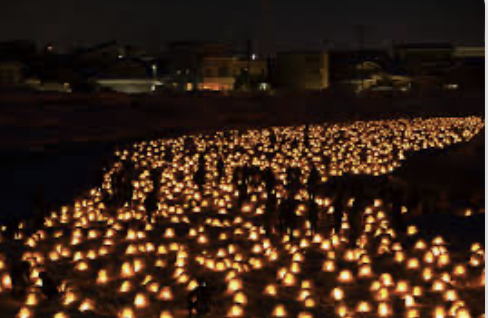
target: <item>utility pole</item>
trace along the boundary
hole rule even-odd
[[[253,56],[252,43],[250,39],[248,39],[247,42],[247,64],[246,83],[246,89],[249,90],[250,90],[250,84],[251,66],[251,60]]]
[[[360,76],[361,84],[360,88],[362,92],[364,88],[364,68],[363,57],[364,43],[365,29],[364,25],[359,25],[357,26],[356,27],[356,32],[359,48],[359,54],[358,54],[360,65]]]
[[[268,59],[272,53],[271,42],[271,19],[272,13],[271,0],[262,0],[262,32],[261,36],[262,38],[261,48],[263,55]]]

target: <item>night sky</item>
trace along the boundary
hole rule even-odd
[[[42,43],[47,41],[67,45],[75,43],[93,43],[112,40],[144,46],[149,49],[157,49],[164,41],[197,39],[202,40],[259,38],[262,22],[261,0],[233,1],[227,0],[22,0],[0,0],[0,40],[34,39]],[[347,48],[356,45],[355,25],[365,25],[365,43],[369,46],[383,46],[391,44],[393,40],[397,42],[451,42],[459,44],[484,45],[484,2],[480,0],[353,0],[273,0],[272,25],[274,41],[278,48],[313,47],[325,39],[330,47]]]

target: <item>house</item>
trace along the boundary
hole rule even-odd
[[[230,43],[220,42],[188,41],[178,41],[169,43],[165,59],[167,61],[165,71],[164,69],[165,84],[170,88],[182,91],[195,90],[202,88],[204,74],[203,73],[204,68],[202,64],[206,58],[224,58],[232,56],[232,47]],[[216,62],[207,61],[207,64],[218,63],[227,63],[223,60]],[[224,86],[228,85],[228,80],[222,80],[227,82]]]
[[[207,57],[203,59],[202,66],[203,74],[201,83],[199,83],[199,90],[225,91],[229,91],[234,89],[235,79],[236,74],[235,69],[235,59],[232,57]]]
[[[233,56],[231,57],[205,57],[202,62],[201,66],[202,80],[199,84],[199,89],[204,90],[220,91],[241,90],[255,90],[259,89],[263,90],[263,85],[267,80],[267,65],[266,61],[257,59],[246,59]]]
[[[275,82],[277,89],[290,90],[319,90],[327,88],[329,85],[329,55],[330,54],[318,51],[316,52],[281,52],[277,54],[275,64]]]

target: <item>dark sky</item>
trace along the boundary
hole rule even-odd
[[[165,41],[179,39],[218,39],[259,37],[262,23],[261,0],[244,0],[240,1],[224,0],[123,0],[0,0],[0,40],[23,39],[35,39],[41,42],[50,41],[63,44],[100,42],[113,39],[154,49]],[[399,42],[411,42],[446,41],[462,44],[482,45],[484,41],[484,0],[272,0],[272,25],[274,41],[280,47],[314,46],[326,39],[331,47],[349,47],[356,43],[355,25],[365,25],[365,42],[370,46],[386,45],[395,40]]]

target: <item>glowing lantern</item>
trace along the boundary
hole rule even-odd
[[[98,274],[97,281],[98,284],[106,284],[108,281],[108,277],[107,270],[100,270]]]
[[[247,298],[244,293],[240,292],[238,292],[238,293],[234,295],[234,303],[238,304],[243,305],[247,304]]]
[[[442,254],[441,256],[440,254],[438,261],[438,265],[439,267],[443,267],[449,265],[450,261],[450,258],[448,254]]]
[[[434,261],[434,256],[432,252],[430,251],[428,251],[424,256],[424,262],[429,263],[427,264],[432,264]]]
[[[365,301],[362,301],[358,303],[356,311],[359,313],[367,313],[371,312],[371,307],[369,303]]]
[[[408,282],[404,281],[399,281],[397,284],[396,289],[396,293],[400,294],[404,294],[408,292],[409,291],[409,287]]]
[[[406,314],[406,318],[420,318],[420,313],[418,309],[414,308],[409,308],[408,310],[407,308]]]
[[[335,270],[335,264],[333,260],[326,260],[323,265],[322,268],[323,271],[328,272],[334,272]]]
[[[444,307],[438,306],[434,309],[434,312],[433,317],[436,318],[445,318],[446,316],[446,311]]]
[[[143,261],[139,259],[135,259],[133,264],[134,264],[133,268],[135,273],[136,273],[140,272],[143,268],[144,267],[144,263]]]
[[[300,267],[299,263],[294,262],[293,264],[292,262],[291,268],[291,272],[295,273],[299,273],[300,271]]]
[[[234,292],[238,290],[242,289],[242,283],[239,279],[235,278],[234,278],[232,279],[231,279],[228,286],[228,290],[232,292]]]
[[[242,307],[238,305],[233,305],[230,310],[229,314],[227,315],[230,317],[242,317],[244,313],[244,311]]]
[[[121,272],[121,276],[124,278],[129,278],[133,276],[134,275],[134,271],[131,263],[126,262],[122,265]]]
[[[157,293],[159,290],[159,283],[155,282],[150,283],[147,287],[147,290],[152,293]]]
[[[471,316],[469,312],[466,308],[461,308],[456,311],[455,318],[471,318]]]
[[[407,230],[407,234],[410,236],[416,235],[418,232],[418,230],[416,226],[410,225],[412,226],[408,226]]]
[[[148,306],[148,300],[146,296],[144,294],[140,293],[138,294],[137,294],[134,300],[134,304],[136,307],[137,308],[144,308]]]
[[[283,283],[286,286],[292,286],[294,285],[296,280],[295,281],[295,276],[291,273],[287,273],[284,278]]]
[[[123,293],[129,292],[132,288],[131,283],[128,281],[124,281],[121,285],[120,289],[118,290]]]
[[[345,317],[348,313],[349,310],[348,309],[346,305],[342,303],[336,307],[336,314],[340,317]]]
[[[437,280],[433,283],[432,288],[433,291],[437,291],[440,292],[445,290],[446,285],[443,281],[439,280]]]
[[[17,315],[17,318],[30,318],[31,314],[30,310],[26,307],[22,307],[19,311]]]
[[[340,288],[337,287],[332,290],[332,296],[335,301],[340,301],[344,299],[344,291]]]
[[[299,297],[297,298],[301,301],[303,301],[310,295],[310,291],[308,290],[302,290],[300,293]]]
[[[272,315],[274,317],[286,317],[287,315],[287,313],[284,306],[282,305],[277,305],[274,309]]]
[[[420,267],[420,263],[418,259],[416,258],[412,258],[408,260],[407,265],[407,269],[411,269],[414,270],[419,268]]]
[[[181,284],[186,284],[189,280],[189,276],[186,274],[181,274],[177,279],[177,281]]]
[[[388,303],[383,302],[378,305],[378,313],[379,317],[387,317],[391,316],[391,309]]]
[[[316,302],[311,297],[307,297],[305,301],[305,307],[308,308],[312,308],[316,306]]]
[[[198,284],[196,280],[193,280],[188,284],[187,289],[191,291],[192,290],[193,290],[198,287]]]
[[[82,312],[89,311],[93,311],[94,309],[94,302],[91,300],[85,299],[80,305],[79,310]]]
[[[170,312],[166,311],[163,311],[160,316],[160,318],[173,318],[173,316]]]
[[[351,271],[347,270],[343,270],[339,273],[338,280],[339,282],[344,283],[351,283],[353,280],[353,276]]]
[[[417,297],[418,297],[422,296],[423,292],[422,288],[419,286],[415,286],[413,289],[413,295]]]
[[[128,308],[124,308],[119,314],[119,318],[135,318],[135,315],[133,310],[134,309],[126,307]]]
[[[26,303],[27,306],[34,306],[38,304],[38,299],[36,294],[32,293],[30,293],[27,298]]]
[[[308,289],[312,288],[312,282],[308,280],[304,281],[302,281],[301,287],[304,289]]]
[[[445,300],[450,302],[454,302],[454,301],[458,300],[458,296],[456,291],[454,290],[449,290],[445,292],[444,297]]]
[[[74,302],[76,301],[76,295],[71,291],[69,291],[65,293],[63,303],[65,305],[69,305]]]
[[[405,254],[402,252],[395,252],[394,258],[395,262],[400,263],[402,263],[405,259]]]
[[[265,289],[264,293],[272,296],[276,296],[277,294],[277,289],[275,285],[268,285]]]
[[[2,278],[2,284],[5,289],[11,289],[12,287],[12,282],[11,278],[8,274],[4,274]]]
[[[425,250],[427,247],[426,243],[424,241],[420,240],[415,244],[414,249],[419,250]]]
[[[170,287],[163,287],[160,292],[158,296],[158,299],[166,301],[172,300],[173,299],[173,295],[171,291]]]
[[[165,231],[164,236],[166,238],[173,238],[175,236],[175,232],[173,228],[169,228]]]
[[[456,276],[460,276],[462,277],[466,275],[466,268],[462,265],[458,265],[454,268],[453,273]]]
[[[367,265],[363,265],[359,268],[358,277],[362,278],[371,277],[373,273],[372,272],[371,266]]]

